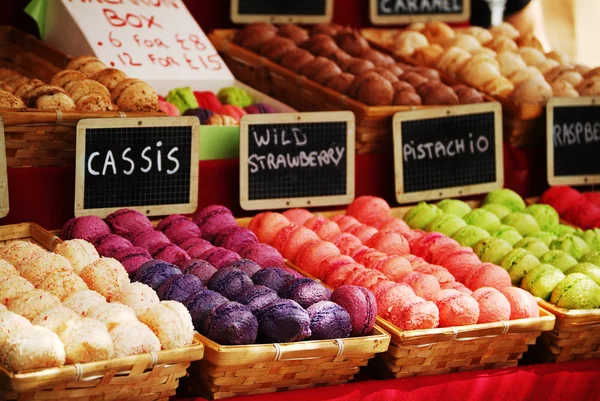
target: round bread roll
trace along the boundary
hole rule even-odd
[[[347,53],[343,50],[342,49],[338,49],[333,53],[329,56],[330,60],[334,62],[339,66],[344,62],[352,58],[352,56]]]
[[[370,61],[376,66],[382,66],[386,67],[395,63],[395,59],[388,55],[374,49],[368,49],[359,56],[365,59]]]
[[[546,57],[554,60],[558,62],[562,66],[571,66],[571,62],[566,54],[562,52],[555,50],[554,50],[547,53]]]
[[[310,31],[310,35],[320,34],[321,33],[326,34],[331,36],[335,36],[341,33],[345,33],[347,30],[340,25],[331,23],[325,24],[320,24],[313,26]]]
[[[55,333],[58,333],[62,331],[70,321],[74,321],[80,318],[78,314],[72,310],[63,306],[58,306],[47,310],[37,315],[31,322],[32,324],[44,327]]]
[[[536,49],[542,52],[544,52],[544,48],[542,44],[536,36],[532,34],[528,34],[528,35],[521,37],[517,40],[518,45],[521,47],[531,47]]]
[[[430,44],[438,44],[443,45],[454,38],[455,34],[453,30],[450,26],[443,22],[429,22],[421,32],[421,33],[425,35],[428,40]]]
[[[116,86],[112,92],[112,102],[121,110],[135,112],[152,112],[158,110],[158,96],[151,86],[145,82],[137,79],[125,79]]]
[[[309,62],[315,58],[312,54],[305,49],[299,48],[291,50],[284,55],[280,61],[280,64],[284,67],[297,72]]]
[[[48,252],[47,252],[42,255],[35,257],[20,269],[20,274],[35,286],[39,286],[43,280],[47,278],[50,274],[57,271],[74,272],[73,268],[68,259],[60,255]]]
[[[25,108],[26,106],[24,102],[19,98],[10,92],[5,90],[0,90],[0,108]]]
[[[505,97],[511,94],[514,90],[514,86],[511,81],[506,78],[507,77],[499,76],[494,78],[483,86],[483,90],[490,95],[495,96],[500,96]]]
[[[308,31],[294,24],[281,24],[279,28],[278,34],[291,40],[297,45],[304,43],[310,36]]]
[[[99,305],[106,303],[106,299],[102,295],[95,291],[89,290],[83,290],[75,293],[70,296],[63,301],[62,305],[74,311],[80,316],[86,316],[90,308],[94,306]]]
[[[417,49],[414,54],[413,57],[416,61],[421,62],[427,65],[431,66],[435,66],[443,55],[444,51],[443,47],[438,44],[434,44],[428,46]]]
[[[334,53],[339,50],[341,50],[333,38],[327,35],[323,34],[318,34],[313,36],[302,44],[302,48],[306,49],[315,56],[320,56],[328,58]]]
[[[384,67],[377,67],[372,70],[372,71],[377,73],[387,80],[391,83],[393,83],[399,81],[398,77],[391,72],[388,68]]]
[[[3,259],[0,259],[0,275],[5,276],[18,276],[19,274],[15,267],[7,261]]]
[[[29,292],[35,290],[35,288],[29,281],[24,278],[20,276],[15,276],[14,278],[12,277],[5,280],[0,283],[0,301],[5,307],[8,303],[24,294]]]
[[[600,76],[594,76],[585,79],[577,88],[578,91],[581,96],[596,96],[600,95]]]
[[[457,33],[454,38],[445,43],[445,47],[454,47],[452,46],[458,47],[470,52],[477,50],[481,48],[481,44],[475,37],[468,34],[462,33]]]
[[[105,325],[97,320],[89,318],[83,318],[77,320],[71,321],[66,324],[62,331],[58,333],[60,339],[64,345],[67,363],[82,363],[106,360],[111,359],[114,353],[114,348],[111,337]]]
[[[350,31],[341,33],[335,36],[335,40],[340,48],[352,56],[357,57],[361,55],[370,48],[368,41],[359,33],[355,31]]]
[[[88,112],[111,111],[118,109],[113,105],[109,97],[97,94],[89,94],[81,97],[75,105],[76,110]]]
[[[132,320],[119,324],[109,331],[114,347],[114,357],[116,358],[152,352],[157,352],[161,350],[161,344],[158,338],[150,328],[144,324],[136,320]]]
[[[9,337],[11,337],[15,332],[22,331],[26,331],[32,328],[32,325],[29,320],[13,312],[12,312],[5,309],[0,312],[0,343],[4,345]]]
[[[74,58],[67,66],[66,70],[75,70],[83,73],[86,77],[91,79],[96,74],[106,68],[105,64],[101,62],[98,58],[91,56],[82,56]]]
[[[413,90],[415,89],[410,90],[406,89],[406,90],[395,90],[392,105],[411,106],[422,105],[422,100],[420,96]]]
[[[40,86],[44,85],[44,82],[38,79],[31,79],[17,87],[13,93],[14,95],[18,97],[22,97],[24,94],[30,90]]]
[[[89,288],[98,292],[110,301],[113,295],[117,293],[122,285],[129,283],[129,277],[124,267],[116,259],[110,258],[101,258],[81,270],[80,275]]]
[[[416,88],[425,83],[429,80],[420,74],[414,71],[408,71],[401,75],[400,78],[401,80],[409,84],[415,88]]]
[[[541,74],[524,80],[516,86],[511,96],[514,101],[524,104],[539,104],[547,102],[550,97],[552,97],[552,89]]]
[[[518,51],[521,56],[527,65],[534,66],[541,63],[546,60],[545,54],[535,48],[527,47],[521,47]]]
[[[455,105],[459,104],[459,99],[455,92],[448,86],[440,82],[430,81],[428,83],[420,87],[418,91],[424,105]]]
[[[498,53],[505,51],[515,52],[518,51],[518,46],[515,41],[508,37],[501,35],[495,36],[493,40],[486,45]]]
[[[117,85],[124,80],[127,79],[127,75],[123,71],[113,68],[107,68],[100,71],[94,75],[93,79],[101,84],[107,88],[111,93]]]
[[[46,251],[36,244],[27,241],[17,240],[16,241],[12,241],[0,246],[0,258],[5,260],[15,267],[18,271],[25,264],[34,258],[46,253]]]
[[[6,341],[0,349],[0,362],[14,372],[62,366],[65,362],[65,351],[61,342],[56,334],[43,327],[34,326],[24,329],[16,330],[8,337]]]
[[[397,64],[394,64],[390,65],[385,67],[383,67],[387,69],[397,77],[401,76],[404,72],[404,68],[401,65]]]
[[[480,49],[475,50],[471,53],[474,57],[481,54],[484,55],[488,56],[492,58],[496,58],[497,57],[497,53],[493,50],[489,48],[485,47],[481,47]]]
[[[467,87],[469,86],[459,84],[452,87],[459,99],[460,104],[467,104],[482,103],[486,101],[480,92],[473,88]]]
[[[550,83],[560,80],[568,82],[574,87],[578,86],[583,80],[581,74],[574,69],[567,67],[557,67],[545,74],[546,80]]]
[[[107,97],[110,102],[110,92],[105,86],[98,82],[90,79],[83,80],[77,81],[68,87],[67,92],[71,97],[76,104],[83,96],[91,94],[96,94]]]
[[[516,86],[522,82],[522,81],[536,77],[540,77],[543,78],[543,76],[537,68],[533,67],[528,67],[525,69],[517,70],[506,77]]]
[[[5,87],[7,87],[10,92],[14,92],[18,87],[27,82],[31,79],[25,76],[14,76],[3,81]]]
[[[95,319],[105,324],[109,331],[118,325],[125,322],[132,321],[137,321],[136,315],[133,309],[123,304],[116,302],[112,302],[94,306],[89,309],[86,317]]]
[[[466,64],[472,57],[470,53],[463,49],[456,47],[449,47],[444,53],[439,60],[437,64],[437,68],[448,73],[453,76],[457,76],[459,70],[463,68]]]
[[[566,80],[562,79],[555,79],[551,84],[552,92],[554,97],[570,97],[575,98],[579,97],[579,94],[575,88],[571,83]]]
[[[559,67],[559,63],[557,61],[550,59],[544,59],[543,61],[535,65],[536,68],[539,69],[542,74],[546,74],[558,67]]]
[[[63,256],[69,260],[74,270],[77,274],[86,266],[94,262],[100,258],[96,248],[90,243],[81,239],[73,239],[57,244],[53,252]]]
[[[328,59],[324,57],[319,56],[312,60],[307,63],[301,70],[301,74],[305,75],[312,80],[321,84],[325,84],[328,80],[337,75],[342,73],[342,70],[335,63]]]
[[[54,92],[52,93],[44,94],[36,99],[35,104],[35,108],[43,110],[50,110],[71,111],[75,109],[75,105],[71,98],[67,95],[63,93],[57,92],[59,93]]]
[[[27,319],[31,320],[44,311],[60,306],[61,304],[60,300],[55,296],[45,291],[36,289],[23,294],[19,297],[11,299],[6,306],[10,310],[21,315]]]
[[[461,29],[458,29],[457,32],[462,32],[470,35],[474,37],[478,40],[480,44],[484,45],[490,42],[493,38],[492,33],[488,30],[484,28],[473,26]]]
[[[371,61],[357,58],[353,58],[343,62],[342,67],[343,71],[353,75],[358,76],[362,75],[367,72],[372,70],[376,67]]]
[[[238,31],[233,42],[245,48],[255,51],[262,45],[277,35],[277,28],[271,24],[263,23],[256,24],[250,24],[243,29]]]
[[[423,48],[430,45],[427,39],[423,34],[418,32],[409,30],[407,31],[403,31],[397,35],[394,44],[394,48],[398,54],[404,57],[409,57],[413,55],[417,49]]]
[[[512,39],[517,39],[520,35],[519,31],[515,27],[510,24],[506,22],[502,22],[502,23],[489,29],[490,33],[495,37],[500,36],[504,36],[508,37]]]
[[[117,293],[113,296],[112,301],[121,303],[133,309],[136,315],[140,315],[150,308],[160,303],[159,299],[155,291],[150,287],[142,283],[136,282],[124,284]]]
[[[89,288],[84,281],[74,272],[62,271],[55,271],[49,275],[42,281],[38,287],[38,289],[46,291],[60,299],[62,301],[78,291],[86,290]]]
[[[464,81],[477,88],[482,88],[487,83],[491,81],[495,78],[501,76],[499,68],[497,64],[486,60],[469,60],[459,72],[459,77]]]
[[[286,38],[278,36],[276,36],[261,46],[258,52],[263,56],[273,61],[277,62],[288,52],[296,48],[296,45],[290,40]]]
[[[183,305],[178,302],[172,301],[162,301],[160,304],[152,307],[139,316],[139,320],[150,328],[159,339],[163,350],[184,347],[192,344],[194,335],[194,330],[191,318],[188,312]]]
[[[64,89],[69,83],[85,80],[86,76],[82,73],[78,71],[66,69],[54,75],[50,82],[50,85],[56,86],[60,87]]]
[[[500,69],[501,74],[506,77],[507,77],[518,70],[526,69],[527,65],[523,59],[518,53],[514,52],[503,51],[503,52],[498,53],[496,60],[498,61]]]
[[[347,94],[346,93],[353,82],[355,78],[355,76],[351,74],[343,72],[327,81],[326,86],[334,90],[343,94]]]
[[[356,87],[356,99],[361,102],[371,106],[380,106],[391,105],[394,94],[394,90],[391,83],[380,75],[374,72],[367,72],[367,73],[355,79]]]
[[[24,93],[22,97],[23,102],[29,107],[35,107],[37,99],[43,96],[55,94],[59,93],[66,94],[65,90],[60,87],[51,85],[40,85],[42,86],[37,86]]]

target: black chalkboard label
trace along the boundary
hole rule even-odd
[[[75,215],[105,215],[122,208],[132,208],[151,216],[178,213],[190,213],[196,210],[197,202],[198,180],[198,135],[199,121],[193,117],[159,117],[153,118],[92,119],[80,121],[77,128],[77,165]]]
[[[298,113],[263,115],[250,115],[242,117],[240,129],[240,201],[242,208],[249,210],[349,204],[354,197],[354,115],[350,112],[329,112],[327,113]]]
[[[503,183],[502,148],[501,105],[495,102],[474,105],[456,106],[440,109],[431,109],[396,113],[394,117],[394,149],[396,180],[396,196],[399,203],[404,203],[483,193],[501,187]]]
[[[547,106],[547,154],[548,158],[547,169],[549,185],[575,185],[596,184],[600,182],[600,98],[585,97],[583,98],[555,98],[550,100]]]
[[[233,22],[238,23],[248,23],[265,21],[277,23],[286,23],[290,22],[305,23],[325,23],[331,21],[333,6],[333,0],[306,0],[294,1],[272,0],[231,0],[231,17]]]
[[[431,21],[462,22],[469,20],[470,16],[471,4],[471,0],[370,0],[370,15],[372,23],[381,25]]]

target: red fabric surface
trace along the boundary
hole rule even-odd
[[[553,364],[535,365],[523,367],[468,372],[437,376],[425,376],[402,379],[380,381],[374,380],[341,385],[252,396],[231,397],[231,401],[360,401],[388,401],[392,400],[413,401],[480,401],[591,401],[600,399],[600,360],[590,360]],[[188,400],[205,401],[203,397]]]

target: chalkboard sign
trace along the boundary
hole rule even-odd
[[[156,117],[154,118],[125,118],[80,120],[77,127],[76,182],[75,215],[95,215],[103,217],[120,208],[131,208],[151,216],[179,213],[191,213],[197,208],[198,170],[199,120],[194,117]]]
[[[322,23],[327,23],[331,21],[333,12],[333,0],[294,0],[290,1],[280,0],[231,0],[231,18],[233,22],[238,23],[268,22],[275,23],[303,23],[307,24]]]
[[[399,203],[405,203],[484,193],[501,187],[503,183],[502,135],[501,105],[496,102],[395,113],[393,121],[396,192],[396,198]]]
[[[7,170],[7,165],[5,145],[4,124],[2,117],[0,117],[0,217],[4,217],[8,214],[9,210],[9,195],[8,191]]]
[[[416,22],[442,21],[447,22],[464,22],[470,20],[471,8],[471,0],[370,0],[370,19],[373,24],[384,25],[389,25],[404,24]]]
[[[581,98],[552,98],[547,105],[547,172],[549,185],[575,185],[596,184],[600,183],[600,97],[585,97]]]
[[[354,199],[354,170],[355,122],[353,113],[346,111],[341,112],[297,113],[287,113],[267,115],[249,115],[242,117],[240,125],[240,203],[243,209],[250,210],[349,204]]]

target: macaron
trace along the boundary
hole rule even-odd
[[[184,114],[186,110],[191,109],[198,108],[199,106],[195,96],[192,91],[190,87],[181,87],[183,88],[172,89],[168,94],[165,99],[169,102],[176,106],[180,113],[180,114]]]
[[[267,104],[263,103],[257,103],[252,105],[244,107],[244,110],[249,114],[266,114],[277,113],[277,110],[273,107]]]
[[[208,109],[202,108],[191,108],[186,110],[183,114],[185,116],[190,116],[197,117],[202,125],[206,125],[208,121],[214,114],[214,112]]]
[[[222,104],[214,93],[209,91],[194,91],[193,93],[195,97],[199,107],[214,112],[212,113],[217,113],[220,108],[221,108]]]
[[[345,309],[350,316],[351,328],[351,334],[354,336],[362,336],[367,335],[371,332],[376,320],[377,314],[377,304],[373,293],[363,287],[355,286],[348,286],[344,285],[337,288],[331,295],[331,300]]]
[[[242,108],[252,105],[253,101],[251,96],[244,90],[238,87],[233,87],[229,87],[223,88],[217,93],[217,97],[222,104],[227,105],[233,105]],[[218,113],[221,114],[228,114],[226,113]]]

